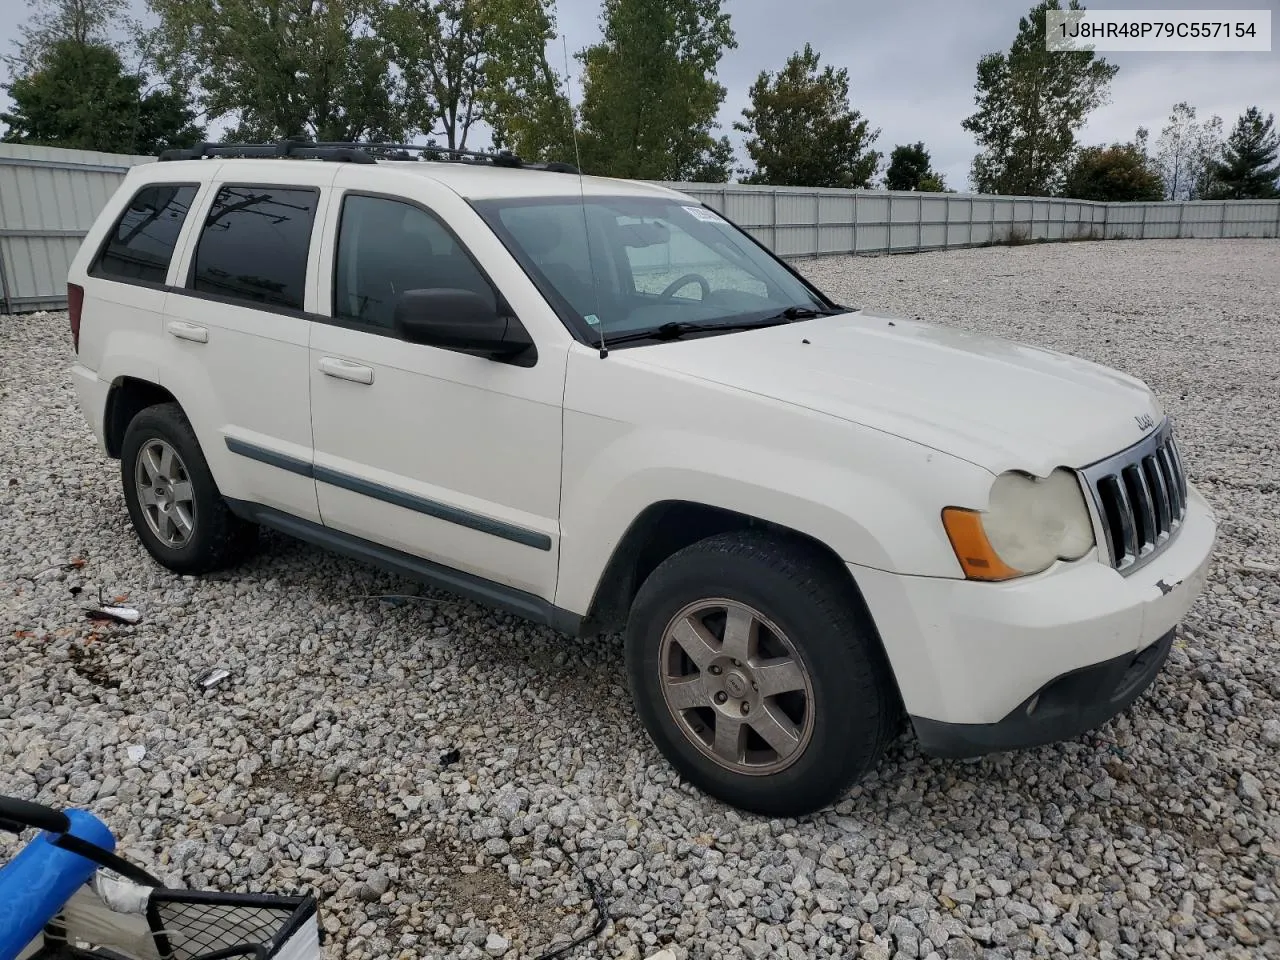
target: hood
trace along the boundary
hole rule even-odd
[[[1156,398],[1140,380],[1091,362],[998,338],[888,315],[855,312],[783,325],[628,349],[627,360],[741,390],[881,430],[973,462],[995,473],[1017,468],[1043,476],[1058,466],[1082,467],[1135,444],[1160,423],[1164,415]]]

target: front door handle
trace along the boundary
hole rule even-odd
[[[167,332],[177,338],[199,343],[208,343],[208,332],[207,328],[199,325],[177,321],[172,321],[167,324]]]
[[[318,366],[321,372],[328,376],[362,384],[373,384],[373,369],[367,366],[332,357],[323,357],[319,362]]]

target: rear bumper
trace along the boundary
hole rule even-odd
[[[1171,630],[1156,642],[1136,653],[1128,653],[1104,662],[1074,670],[1055,678],[996,723],[986,724],[947,723],[920,717],[911,718],[921,748],[932,756],[951,758],[975,757],[994,752],[1027,748],[1074,738],[1099,726],[1126,708],[1150,686],[1164,664],[1174,639],[1175,631]]]
[[[98,379],[96,372],[76,363],[70,368],[71,377],[82,414],[92,431],[101,452],[106,452],[104,432],[105,426],[105,408],[110,384]]]

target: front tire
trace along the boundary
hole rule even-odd
[[[121,452],[121,471],[125,499],[134,528],[146,549],[161,565],[183,575],[207,573],[234,565],[248,555],[256,541],[257,527],[235,516],[222,498],[191,426],[177,403],[167,403],[146,408],[137,414],[126,429]]]
[[[713,536],[673,554],[650,575],[635,597],[624,642],[628,673],[637,712],[657,747],[685,779],[707,793],[741,809],[772,816],[802,816],[831,804],[877,763],[895,731],[899,704],[890,671],[870,622],[844,572],[808,544],[740,531]]]

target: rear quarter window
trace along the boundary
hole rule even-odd
[[[164,284],[177,241],[197,191],[197,186],[163,184],[145,187],[137,192],[113,227],[90,273],[94,276],[116,280],[160,284]]]
[[[296,310],[302,310],[312,226],[320,195],[316,189],[231,185],[220,188],[211,206],[200,235],[191,270],[189,289],[217,297]]]

